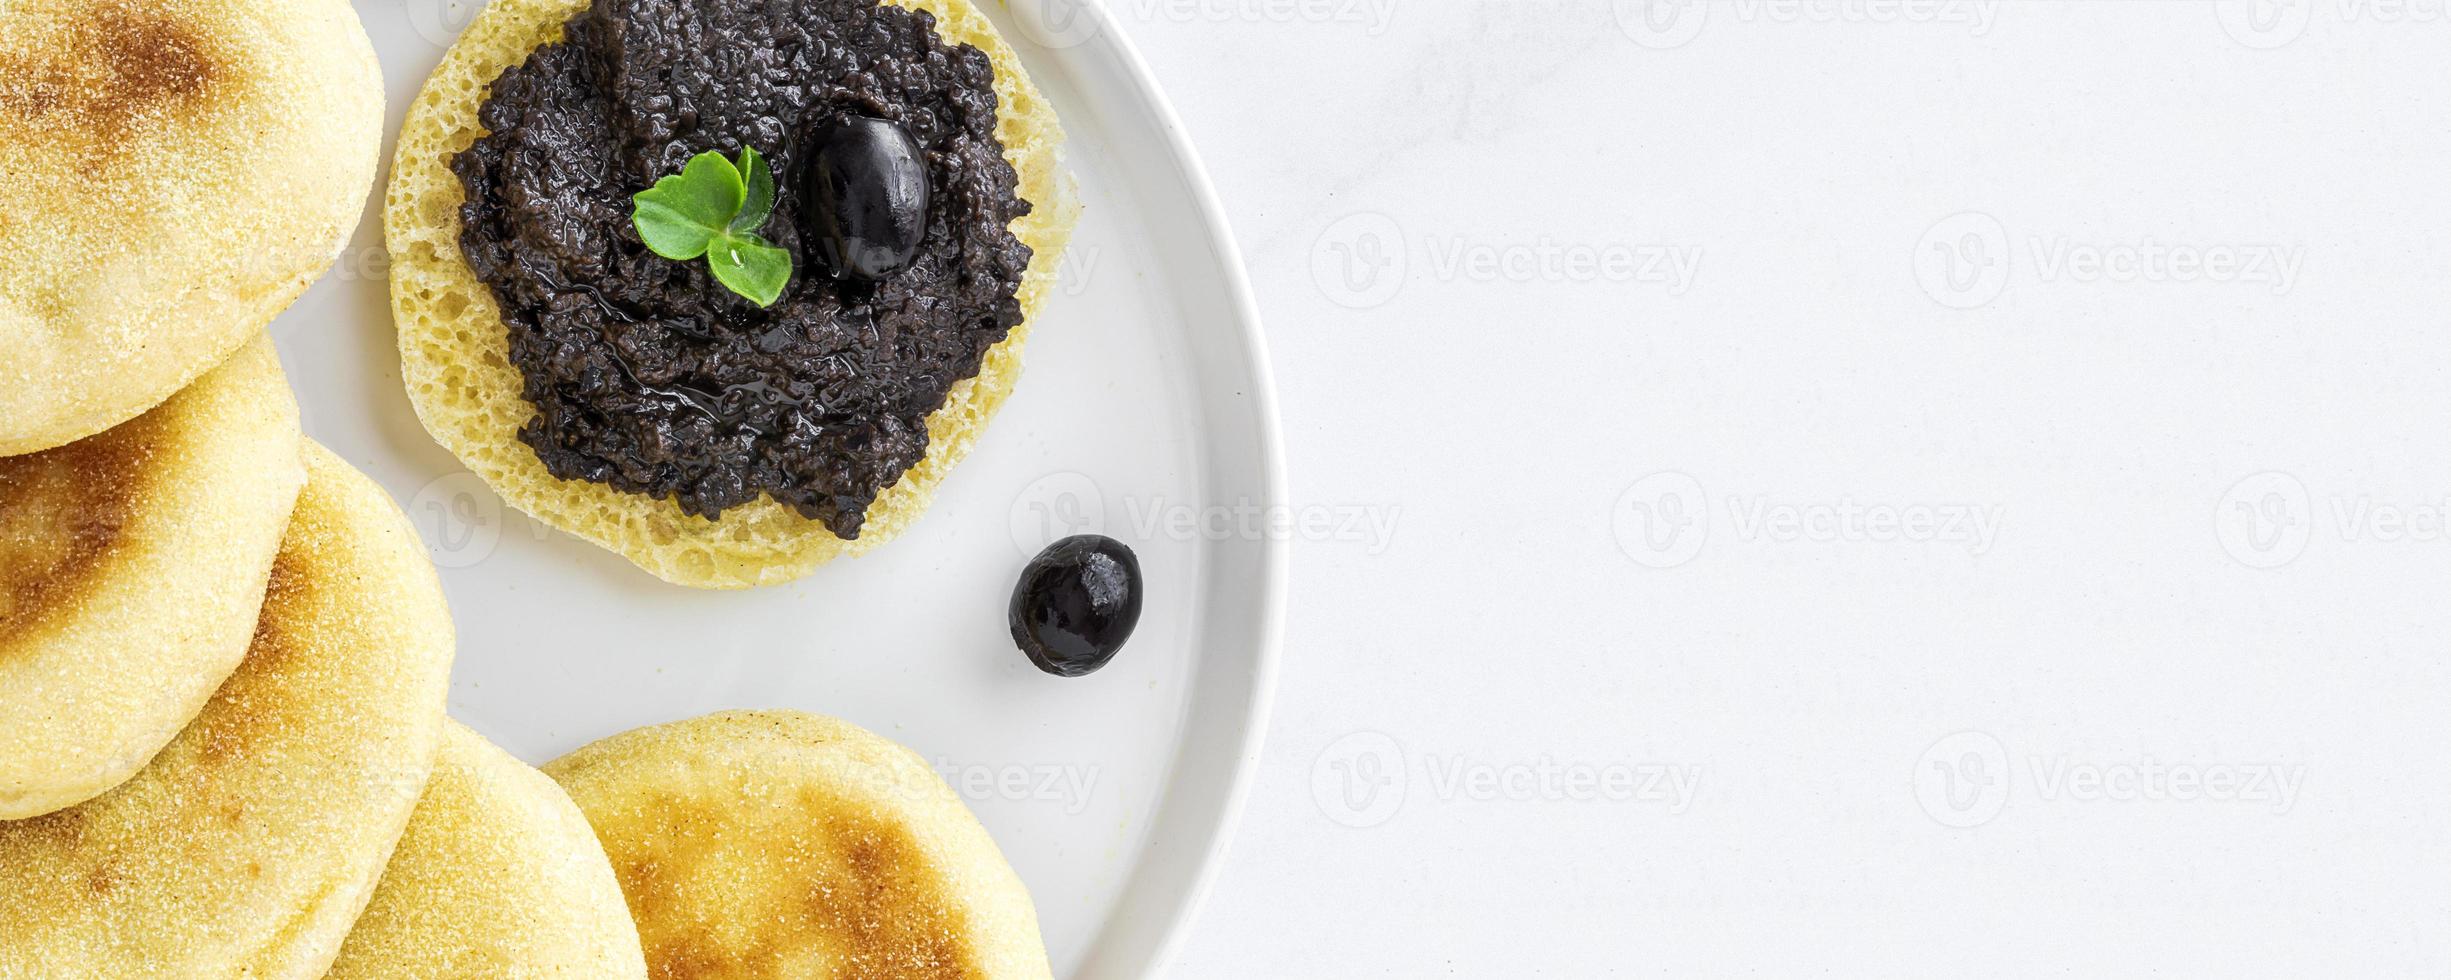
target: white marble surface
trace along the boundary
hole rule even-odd
[[[2451,251],[2450,19],[2439,2],[1711,3],[1644,11],[1640,2],[1107,1],[1155,67],[1214,174],[1257,284],[1283,392],[1295,505],[1333,516],[1296,543],[1287,660],[1264,767],[1232,855],[1172,971],[1185,978],[1680,975],[2440,976],[2451,969],[2451,528]]]

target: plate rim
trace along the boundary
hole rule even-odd
[[[1207,245],[1217,257],[1220,279],[1250,372],[1248,398],[1254,414],[1261,472],[1256,481],[1275,504],[1284,505],[1290,498],[1281,413],[1272,362],[1249,271],[1210,176],[1179,115],[1142,54],[1102,0],[1069,0],[1071,6],[1093,18],[1086,47],[1104,46],[1132,82],[1127,97],[1137,98],[1157,121],[1165,154],[1180,173],[1203,225]],[[1211,813],[1197,843],[1198,863],[1148,954],[1144,973],[1172,965],[1189,937],[1189,926],[1205,905],[1238,832],[1256,782],[1271,720],[1284,641],[1291,545],[1281,535],[1257,535],[1263,572],[1249,702],[1243,714],[1237,761],[1225,786],[1224,804]],[[1111,911],[1090,949],[1102,947],[1121,910]],[[1190,744],[1177,747],[1178,761]],[[1027,0],[1010,0],[1007,10]]]

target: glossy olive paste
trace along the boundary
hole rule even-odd
[[[1029,209],[995,134],[998,105],[990,59],[975,47],[944,44],[929,14],[863,0],[600,0],[568,24],[565,41],[541,47],[495,82],[479,116],[488,133],[452,162],[466,190],[461,247],[469,265],[497,296],[526,397],[539,413],[519,434],[554,475],[675,500],[687,512],[711,517],[767,494],[847,538],[858,536],[869,503],[927,454],[926,419],[1023,317],[1015,295],[1032,254],[1007,228]],[[836,281],[802,240],[801,143],[845,114],[899,121],[924,149],[931,191],[925,242],[914,264],[882,282]],[[632,227],[633,197],[705,150],[735,155],[745,143],[770,157],[781,201],[762,235],[794,256],[794,277],[776,304],[764,309],[716,283],[705,262],[675,262],[649,252]]]

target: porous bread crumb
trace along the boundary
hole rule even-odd
[[[672,501],[617,491],[598,483],[556,480],[516,434],[535,413],[508,358],[508,338],[491,291],[470,272],[457,248],[464,191],[448,162],[481,134],[476,113],[492,80],[540,45],[560,39],[563,25],[591,0],[496,0],[471,24],[429,79],[403,125],[386,199],[385,229],[392,260],[392,300],[409,397],[429,432],[508,502],[550,525],[615,551],[668,582],[700,588],[737,589],[789,582],[840,556],[863,554],[900,534],[923,513],[936,488],[971,448],[1016,381],[1030,322],[1046,299],[1077,214],[1057,160],[1063,136],[1052,107],[1029,80],[1016,55],[979,11],[964,0],[886,0],[933,14],[946,41],[977,46],[993,60],[1000,104],[997,135],[1020,178],[1019,194],[1036,208],[1011,227],[1035,254],[1018,296],[1026,321],[987,354],[976,377],[956,385],[929,421],[930,453],[871,506],[860,538],[850,542],[768,498],[728,511],[719,522],[686,514]]]

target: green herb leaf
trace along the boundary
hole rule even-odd
[[[717,231],[670,206],[641,196],[635,201],[634,224],[642,240],[655,254],[681,262],[697,258],[706,253]]]
[[[779,297],[793,272],[789,253],[751,234],[724,237],[713,244],[707,256],[715,277],[733,291],[763,306],[771,306]]]
[[[716,279],[727,288],[765,307],[775,303],[792,275],[791,255],[753,233],[769,220],[776,205],[776,187],[770,167],[754,148],[743,146],[737,163],[714,151],[693,156],[680,174],[662,178],[650,189],[634,196],[633,222],[643,243],[660,256],[680,262],[705,257]]]
[[[737,215],[727,226],[733,233],[751,233],[763,227],[770,217],[776,204],[776,188],[772,173],[765,159],[753,147],[743,146],[737,167],[746,188],[745,202]]]
[[[680,174],[660,179],[653,188],[634,196],[634,222],[643,241],[660,256],[683,261],[703,255],[714,237],[724,232],[746,202],[746,186],[733,163],[719,154],[703,153],[692,159]]]

